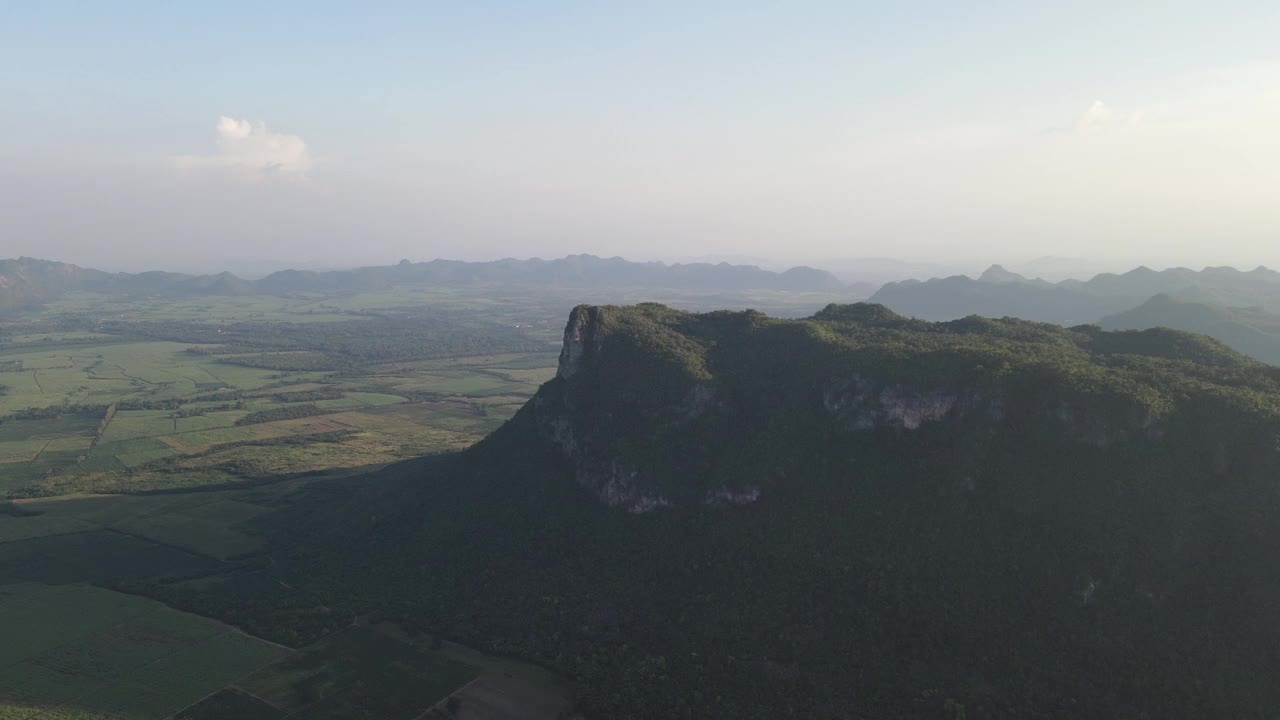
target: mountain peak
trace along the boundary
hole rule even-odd
[[[982,273],[978,279],[983,282],[998,283],[1022,283],[1029,282],[1029,279],[1021,275],[1008,270],[1001,265],[997,264],[993,264],[987,270]]]

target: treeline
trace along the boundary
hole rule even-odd
[[[378,363],[447,357],[540,351],[546,349],[545,343],[516,329],[484,320],[434,310],[430,315],[419,312],[391,312],[365,315],[349,321],[310,323],[264,322],[243,322],[226,325],[178,320],[142,321],[104,321],[95,327],[96,331],[138,338],[190,343],[190,354],[223,357],[225,362],[281,370],[340,370]],[[276,353],[308,353],[284,358]]]
[[[217,359],[223,364],[279,371],[310,372],[336,371],[353,368],[356,364],[340,357],[320,352],[298,351],[252,354],[239,354]]]
[[[307,417],[329,413],[334,411],[323,409],[313,404],[305,404],[273,408],[254,412],[236,420],[235,425],[239,426]]]
[[[118,410],[119,403],[111,403],[106,410],[96,429],[94,437],[90,444],[89,453],[95,448],[109,427]]]
[[[5,419],[22,420],[34,420],[57,419],[69,415],[101,415],[105,413],[110,405],[102,404],[63,404],[44,407],[23,409],[14,412]]]
[[[342,392],[337,390],[310,390],[306,391],[283,392],[275,394],[271,398],[276,402],[282,403],[303,402],[308,402],[343,399],[346,395]]]

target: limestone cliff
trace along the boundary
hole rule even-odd
[[[606,505],[642,513],[673,505],[752,503],[785,483],[801,482],[802,469],[814,456],[839,457],[867,450],[866,440],[903,433],[967,439],[962,463],[980,463],[994,441],[1049,439],[1094,450],[1157,443],[1187,394],[1131,367],[1140,358],[1166,363],[1169,350],[1157,335],[1101,333],[1094,328],[1067,330],[1025,322],[971,319],[937,324],[905,319],[875,305],[833,306],[806,320],[777,320],[752,311],[688,314],[653,304],[630,307],[575,307],[566,326],[557,377],[542,388],[521,415],[534,426],[538,437],[572,466],[575,479]],[[1264,373],[1264,369],[1202,338],[1191,344],[1208,344],[1216,363]]]

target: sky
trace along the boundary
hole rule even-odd
[[[1280,2],[861,2],[854,0],[767,2],[513,2],[62,2],[0,3],[0,257],[28,255],[117,270],[332,267],[439,258],[551,257],[580,252],[645,260],[732,256],[815,264],[871,257],[976,267],[1053,256],[1115,267],[1280,264]]]

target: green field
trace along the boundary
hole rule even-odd
[[[324,357],[323,353],[302,348],[282,353],[195,354],[188,349],[213,345],[140,338],[98,331],[93,316],[124,322],[124,330],[155,325],[154,333],[217,334],[225,324],[274,322],[307,323],[343,337],[338,328],[358,326],[364,316],[347,314],[417,304],[428,317],[432,311],[424,302],[439,302],[448,313],[466,309],[487,323],[505,315],[492,305],[413,291],[394,290],[340,298],[198,298],[154,305],[71,295],[41,312],[0,320],[13,331],[0,345],[0,367],[21,369],[0,377],[7,390],[0,398],[0,499],[90,492],[109,493],[229,484],[339,468],[373,467],[422,454],[464,448],[501,424],[555,371],[556,355],[552,352],[473,355],[363,364],[355,371],[281,370],[227,363],[255,357]],[[304,422],[287,416],[292,411],[344,416],[340,422]],[[66,329],[67,314],[86,318],[87,329]],[[106,428],[100,427],[108,405],[119,404]],[[242,424],[260,417],[271,421]]]
[[[477,669],[434,653],[424,652],[371,627],[359,627],[335,634],[316,645],[270,666],[236,683],[237,687],[295,717],[341,720],[415,718],[477,676]]]
[[[72,581],[112,578],[111,568],[122,561],[128,569],[154,555],[156,562],[168,559],[158,570],[182,569],[184,563],[200,569],[211,566],[206,558],[225,559],[257,551],[262,541],[247,529],[249,522],[268,511],[264,505],[246,500],[272,496],[264,492],[252,496],[244,489],[213,492],[145,495],[73,495],[18,501],[21,514],[0,514],[0,568],[8,567],[11,574],[21,573],[21,578],[57,582],[64,580],[49,574],[62,564],[51,564],[42,577],[32,577],[33,569],[27,569],[30,558],[75,551],[81,543],[94,558],[100,551],[91,545],[101,542],[111,552],[142,544],[144,549],[119,558],[108,558],[100,572],[78,575],[73,570],[67,577]],[[126,575],[148,577],[146,567],[139,572],[131,570]],[[283,484],[272,487],[282,492],[290,486]],[[0,583],[7,578],[0,570]]]
[[[238,678],[288,654],[289,650],[245,635],[221,623],[170,609],[153,601],[81,584],[54,586],[22,582],[0,586],[0,617],[5,629],[5,642],[0,644],[0,718],[63,718],[67,720],[160,720],[196,702]]]

